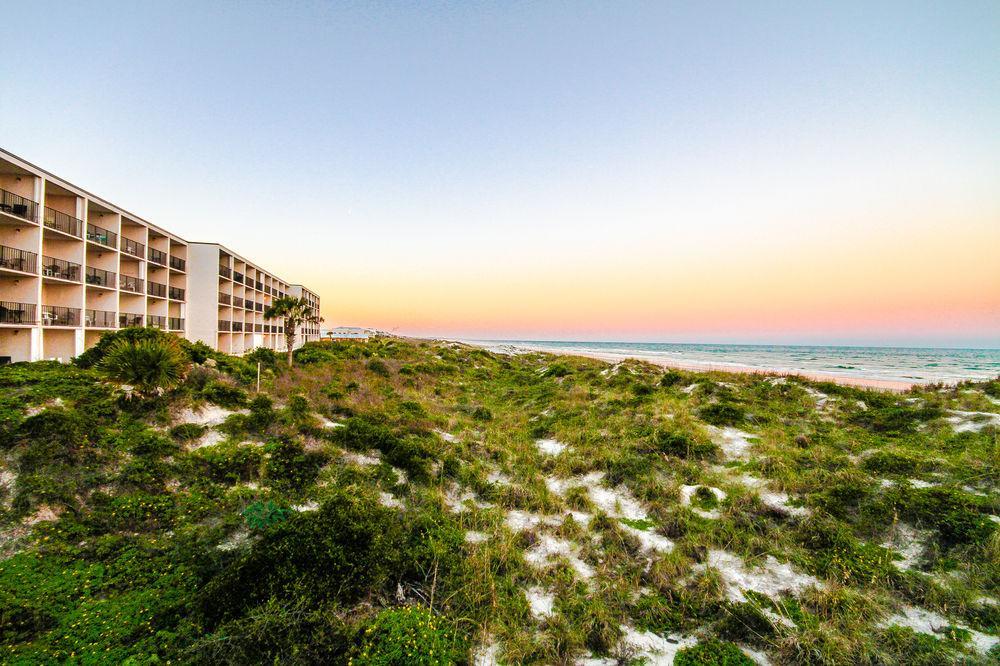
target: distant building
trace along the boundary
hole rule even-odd
[[[327,330],[324,334],[324,339],[333,340],[358,340],[367,341],[372,335],[372,331],[368,329],[356,327],[338,327],[333,329]]]

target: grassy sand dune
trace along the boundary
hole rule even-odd
[[[618,362],[536,353],[501,355],[461,344],[388,338],[306,346],[291,372],[271,364],[260,396],[249,390],[252,369],[240,359],[213,358],[217,368],[196,365],[180,388],[158,399],[131,402],[95,371],[39,363],[0,369],[3,448],[0,607],[5,662],[348,663],[920,663],[987,662],[1000,656],[1000,499],[999,382],[915,388],[901,395],[794,378],[669,370],[639,361]]]

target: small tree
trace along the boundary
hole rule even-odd
[[[293,363],[293,352],[298,326],[304,323],[317,324],[323,321],[318,313],[314,311],[306,299],[285,296],[275,300],[264,312],[264,317],[272,319],[282,319],[284,323],[284,332],[286,340],[287,354],[287,363],[290,368]]]
[[[175,338],[157,339],[117,340],[107,351],[99,366],[105,372],[114,380],[124,384],[132,385],[139,394],[149,396],[174,387],[182,380],[189,364],[189,359]]]

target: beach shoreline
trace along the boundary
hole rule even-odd
[[[901,393],[921,384],[920,382],[871,378],[842,375],[834,375],[804,371],[757,367],[734,364],[720,365],[707,363],[685,362],[659,356],[616,352],[599,352],[591,350],[552,348],[520,344],[468,340],[464,339],[455,341],[496,352],[507,353],[547,353],[562,356],[577,356],[615,363],[630,359],[642,361],[665,368],[697,372],[723,372],[733,374],[747,374],[780,377],[798,377],[813,381],[834,383],[839,385]]]

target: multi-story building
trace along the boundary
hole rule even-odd
[[[302,285],[297,284],[290,286],[289,293],[293,297],[305,299],[310,305],[315,313],[319,313],[319,296]],[[301,339],[305,342],[312,341],[316,341],[320,339],[320,324],[318,323],[302,323],[298,328],[297,339]]]
[[[224,352],[239,354],[261,345],[283,351],[285,343],[281,322],[265,320],[262,312],[273,299],[290,291],[290,284],[217,244],[192,243],[0,149],[0,362],[48,359],[68,360],[91,346],[107,331],[130,326],[151,326],[204,342]]]

